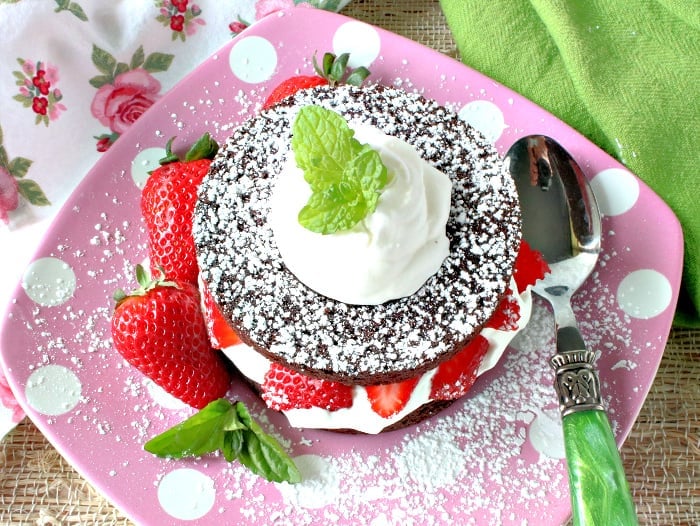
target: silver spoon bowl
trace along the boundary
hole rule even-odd
[[[559,396],[572,502],[574,525],[624,526],[639,524],[615,441],[602,401],[598,376],[594,367],[595,353],[588,349],[579,331],[571,303],[572,297],[594,269],[601,249],[602,230],[600,213],[591,188],[577,163],[565,149],[551,138],[541,135],[531,135],[520,139],[512,145],[505,157],[505,164],[516,184],[521,203],[524,237],[531,247],[541,252],[551,270],[532,289],[551,305],[555,322],[557,352],[549,362],[556,372],[555,386]]]

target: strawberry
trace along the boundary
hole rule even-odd
[[[504,331],[513,331],[517,329],[517,323],[520,318],[520,308],[518,303],[511,288],[508,289],[495,312],[486,325],[486,327]]]
[[[184,161],[180,161],[171,151],[172,139],[167,144],[166,157],[160,160],[161,165],[151,173],[142,191],[141,210],[147,230],[152,273],[162,269],[168,279],[186,281],[195,284],[197,280],[198,270],[192,233],[192,222],[199,184],[207,173],[212,159],[219,146],[207,133],[195,143],[186,155]]]
[[[415,387],[419,378],[412,378],[401,382],[368,386],[365,389],[373,411],[384,418],[388,418],[402,410],[406,406]]]
[[[366,79],[369,74],[367,68],[361,67],[348,71],[349,54],[345,53],[337,56],[331,53],[325,53],[321,65],[317,63],[315,55],[313,61],[316,76],[306,76],[302,75],[290,77],[273,89],[263,105],[263,109],[270,108],[302,89],[325,85],[333,86],[343,82],[347,84],[358,86]]]
[[[328,80],[322,77],[311,75],[305,76],[301,75],[288,78],[274,88],[266,100],[263,105],[263,109],[271,108],[287,97],[292,95],[302,89],[310,88],[329,84]]]
[[[449,360],[440,364],[432,380],[430,398],[434,400],[453,400],[464,396],[475,382],[478,369],[489,347],[488,339],[478,334],[468,345]]]
[[[168,392],[191,406],[200,409],[212,401],[225,396],[230,384],[229,372],[220,354],[210,348],[197,288],[186,282],[151,279],[139,264],[136,273],[140,288],[128,295],[121,291],[115,293],[116,305],[111,322],[111,333],[115,348],[128,362]]]
[[[296,372],[278,363],[273,363],[266,373],[262,387],[262,398],[272,410],[285,410],[297,408],[306,409],[313,407],[318,407],[331,411],[352,406],[352,387],[336,382],[313,378]]]
[[[213,298],[204,285],[202,285],[202,292],[204,313],[206,324],[211,346],[216,349],[221,349],[239,344],[241,340],[227,322]]]
[[[520,248],[515,262],[513,275],[517,285],[519,292],[523,292],[529,285],[534,285],[538,279],[543,278],[550,270],[549,266],[540,252],[533,249],[530,246],[525,240],[521,240]]]

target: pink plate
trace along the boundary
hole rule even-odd
[[[502,153],[520,136],[532,133],[549,134],[568,148],[590,177],[604,213],[604,250],[597,270],[576,298],[576,309],[589,345],[598,351],[602,383],[619,443],[627,436],[653,380],[664,348],[678,294],[682,262],[682,232],[672,212],[647,186],[585,138],[524,98],[456,61],[386,31],[321,10],[299,9],[268,17],[239,35],[168,93],[114,144],[78,187],[51,228],[16,291],[3,326],[1,351],[8,379],[22,406],[55,447],[92,483],[131,518],[141,524],[497,524],[562,524],[571,512],[551,371],[546,360],[553,352],[552,317],[538,301],[531,322],[496,369],[484,376],[465,400],[419,426],[378,436],[354,436],[289,428],[284,418],[266,410],[248,389],[236,382],[229,397],[244,400],[264,427],[277,436],[296,458],[306,481],[296,486],[270,484],[217,457],[186,461],[162,461],[142,451],[142,444],[149,438],[185,418],[191,411],[153,387],[111,349],[109,330],[113,289],[130,286],[133,265],[146,257],[145,238],[139,211],[140,184],[170,136],[177,136],[176,146],[188,144],[207,130],[222,142],[236,124],[254,114],[271,87],[295,73],[312,74],[310,57],[317,51],[351,52],[352,62],[371,65],[372,81],[419,91],[454,109],[492,140]]]

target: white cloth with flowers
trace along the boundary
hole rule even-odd
[[[351,0],[158,0],[147,2],[132,0],[97,2],[86,0],[0,0],[0,159],[0,244],[5,251],[0,282],[0,308],[3,312],[46,229],[70,194],[100,156],[142,113],[197,65],[249,25],[273,12],[300,4],[338,11]],[[25,415],[14,398],[0,369],[0,439]]]

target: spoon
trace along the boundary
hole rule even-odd
[[[579,331],[571,305],[571,298],[593,270],[601,248],[601,217],[592,190],[577,163],[564,148],[551,138],[541,135],[530,135],[517,140],[506,153],[505,164],[515,181],[521,204],[523,220],[523,236],[530,246],[542,253],[551,271],[533,287],[534,292],[546,300],[551,306],[555,318],[557,351],[549,363],[556,372],[555,386],[559,397],[574,521],[574,525],[623,526],[638,524],[634,506],[613,434],[602,401],[598,376],[594,367],[595,353],[588,349]]]

